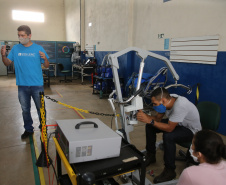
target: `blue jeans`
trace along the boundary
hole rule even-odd
[[[44,90],[43,86],[18,86],[18,95],[19,101],[21,105],[22,110],[22,114],[24,122],[24,125],[25,131],[29,132],[33,132],[34,127],[32,126],[33,122],[31,115],[30,108],[31,110],[31,97],[33,98],[37,111],[39,117],[39,121],[41,121],[40,112],[41,103],[40,101],[40,97],[39,93],[42,92],[44,92]]]
[[[163,139],[164,153],[164,157],[165,167],[167,168],[174,169],[176,168],[175,164],[176,148],[176,143],[179,142],[191,142],[193,138],[194,135],[192,131],[189,129],[185,127],[181,126],[176,126],[174,130],[171,132],[164,132],[162,131],[149,124],[146,124],[146,150],[151,153],[155,154],[156,152],[156,145],[155,147],[156,139],[156,133],[158,133],[163,132]]]

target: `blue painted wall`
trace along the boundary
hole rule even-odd
[[[59,63],[63,64],[65,70],[70,70],[72,69],[71,56],[73,47],[73,43],[76,43],[74,42],[68,42],[50,41],[32,41],[35,43],[42,46],[44,48],[47,53],[49,57],[49,62],[52,63]],[[64,76],[58,69],[57,71],[57,76]],[[52,71],[50,71],[50,76],[54,76],[54,72]],[[71,76],[71,72],[66,75]]]
[[[218,52],[217,60],[216,65],[201,64],[183,63],[172,62],[172,64],[178,74],[180,78],[178,82],[183,84],[192,86],[193,90],[191,94],[187,95],[185,91],[181,88],[171,90],[169,91],[172,93],[177,93],[186,97],[195,104],[196,88],[197,83],[200,83],[200,94],[199,101],[211,101],[216,103],[220,105],[222,110],[221,122],[219,127],[218,132],[226,136],[226,117],[222,115],[226,112],[226,100],[225,96],[226,92],[225,88],[226,82],[226,75],[225,71],[226,67],[226,52]],[[119,74],[127,81],[130,76],[133,72],[138,72],[139,70],[140,58],[136,56],[135,52],[131,52],[119,58],[119,66],[120,64]],[[154,74],[159,69],[166,65],[162,61],[154,58],[148,57],[145,61],[145,65],[144,72]],[[99,65],[100,65],[102,61],[104,56],[110,52],[106,51],[95,51],[95,56]],[[169,58],[169,51],[151,51],[153,52]],[[172,84],[174,81],[170,72],[168,72],[168,84]],[[113,51],[109,53],[114,53]]]

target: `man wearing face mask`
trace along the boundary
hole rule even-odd
[[[156,145],[155,147],[156,139],[156,133],[163,132],[164,159],[165,167],[163,171],[160,175],[155,177],[154,183],[159,183],[171,180],[176,177],[175,169],[176,169],[175,163],[176,147],[176,142],[191,142],[193,137],[195,133],[201,130],[201,126],[199,114],[196,106],[192,103],[186,98],[175,94],[169,94],[165,88],[161,87],[154,90],[151,95],[151,100],[153,105],[153,109],[157,112],[156,116],[150,116],[144,113],[140,110],[137,114],[137,120],[146,123],[146,148],[147,152],[146,159],[146,166],[156,162]],[[168,119],[166,124],[162,119],[165,115]]]
[[[40,99],[39,92],[44,92],[43,83],[43,78],[41,64],[43,64],[47,68],[49,67],[48,56],[42,46],[37,45],[31,41],[31,29],[27,25],[23,25],[17,28],[18,33],[18,37],[20,44],[14,46],[6,58],[6,46],[3,46],[1,49],[2,60],[5,66],[9,66],[13,61],[14,63],[16,78],[16,84],[18,87],[18,95],[19,101],[21,105],[25,131],[21,136],[22,140],[26,138],[33,134],[33,125],[32,127],[33,122],[30,111],[31,105],[31,96],[35,103],[38,115],[40,121]]]

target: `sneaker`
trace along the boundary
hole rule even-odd
[[[163,172],[158,176],[155,177],[153,181],[155,183],[160,183],[172,180],[176,177],[176,173],[175,170],[168,168],[164,168]]]
[[[151,164],[152,164],[156,162],[156,158],[155,154],[148,152],[147,152],[146,156],[146,160],[145,164],[146,162],[146,167],[150,165]]]
[[[29,137],[29,136],[33,134],[33,132],[29,132],[25,131],[24,132],[21,136],[21,139],[25,139]]]

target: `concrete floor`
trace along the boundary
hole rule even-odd
[[[0,118],[1,116],[0,128],[0,185],[35,185],[35,181],[32,158],[31,151],[31,145],[29,139],[21,140],[21,135],[24,131],[23,125],[23,121],[21,109],[18,99],[18,94],[15,77],[13,74],[8,76],[0,76]],[[52,77],[50,88],[45,85],[45,94],[59,101],[82,109],[86,109],[90,111],[108,113],[112,113],[111,108],[106,98],[100,99],[98,95],[93,95],[92,92],[91,83],[87,80],[85,85],[81,85],[81,80],[75,80],[71,83],[58,82],[59,78],[56,79]],[[45,99],[47,114],[47,125],[55,124],[55,120],[70,119],[80,119],[79,114],[75,111],[46,99]],[[145,149],[145,123],[141,123],[134,126],[134,130],[130,135],[132,145],[133,144],[140,150]],[[39,152],[41,151],[40,146],[40,133],[38,127],[39,123],[37,113],[33,102],[31,110],[35,129],[34,137],[38,147]],[[159,149],[157,151],[157,163],[147,168],[147,170],[154,170],[155,175],[158,175],[164,169],[163,155],[163,151]],[[111,117],[97,116],[96,115],[81,113],[86,118],[98,118],[110,127],[111,125]],[[53,165],[55,162],[55,146],[53,140],[50,138],[49,151],[50,156],[53,161]],[[185,167],[185,162],[176,161],[177,168],[176,171],[177,173],[177,179]],[[42,168],[45,180],[45,184],[49,184],[48,172],[48,168]],[[53,171],[50,167],[49,172],[51,178],[50,182],[52,185],[52,180],[54,179],[53,184],[56,185],[56,181],[53,177]],[[147,174],[147,177],[152,183],[153,177]],[[54,132],[54,128],[49,128],[48,133]],[[158,136],[158,141],[162,140],[160,133]],[[114,122],[113,123],[113,129],[115,129]],[[181,147],[177,147],[178,151]],[[63,169],[63,173],[65,173],[65,169]],[[222,137],[226,140],[225,136]]]

